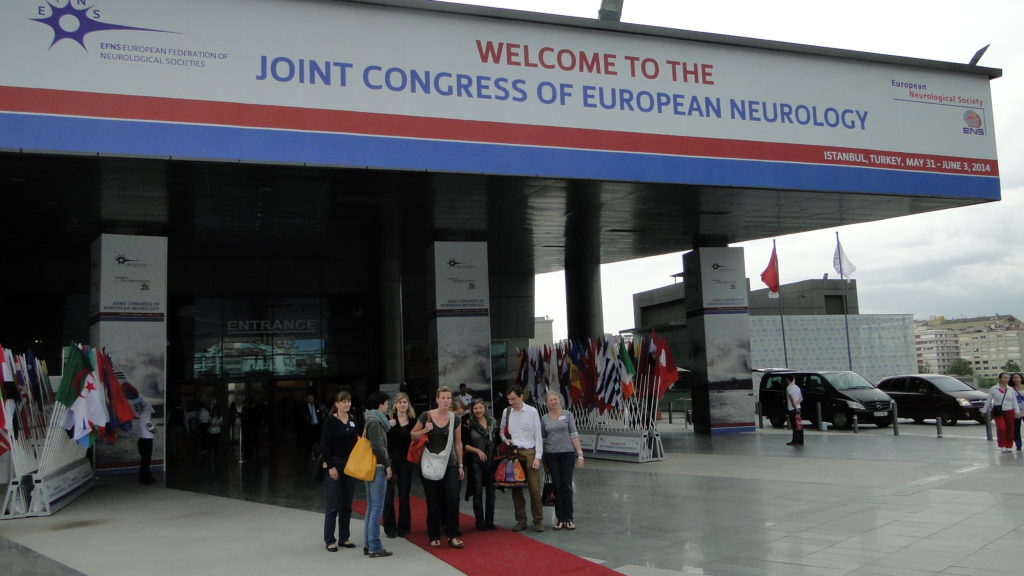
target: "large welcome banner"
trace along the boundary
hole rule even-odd
[[[0,149],[367,167],[726,186],[998,199],[998,170],[988,73],[968,66],[761,43],[758,47],[713,42],[708,36],[632,26],[600,31],[590,20],[548,17],[543,21],[514,20],[507,12],[474,10],[429,2],[396,4],[311,0],[178,0],[172,3],[119,0],[4,0],[0,10]]]
[[[454,394],[463,382],[474,392],[491,391],[491,379],[489,295],[487,244],[482,242],[435,242],[430,251],[433,294],[432,293],[430,332],[435,359],[438,384],[452,389]]]
[[[130,385],[125,392],[130,397],[136,390],[157,410],[151,421],[155,425],[153,459],[158,468],[163,458],[165,446],[164,410],[166,383],[167,241],[165,237],[103,234],[92,244],[91,321],[90,337],[93,346],[108,353],[122,382]],[[116,468],[137,466],[139,462],[137,447],[138,421],[133,421],[133,429],[126,433],[119,432],[117,442],[112,446],[101,442],[97,445],[97,468]]]

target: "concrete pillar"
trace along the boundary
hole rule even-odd
[[[600,257],[600,213],[599,192],[591,183],[571,183],[568,191],[565,242],[565,279],[568,337],[572,340],[583,340],[603,335],[603,306],[601,286]]]
[[[401,232],[398,219],[385,218],[381,220],[384,227],[382,231],[381,296],[382,323],[381,336],[382,365],[381,384],[401,384],[404,380],[404,340],[402,298],[402,289]],[[399,213],[396,209],[391,213]],[[391,202],[396,203],[393,198]]]
[[[755,422],[750,360],[750,338],[747,289],[742,248],[714,247],[699,247],[684,255],[684,268],[687,333],[693,385],[692,389],[694,428],[696,432],[711,434],[753,431]]]

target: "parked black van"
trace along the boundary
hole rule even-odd
[[[852,426],[853,416],[857,416],[859,424],[874,424],[879,427],[889,426],[892,418],[892,399],[857,373],[849,371],[808,371],[772,369],[764,371],[760,380],[759,399],[762,415],[769,419],[773,427],[782,427],[786,420],[785,375],[794,375],[796,384],[803,390],[802,418],[817,425],[817,404],[821,404],[821,416],[823,420],[831,423],[835,428],[844,429]]]
[[[985,416],[982,410],[988,395],[967,384],[948,375],[926,374],[917,374],[888,377],[879,381],[878,388],[889,394],[897,402],[898,416],[902,418],[911,418],[919,423],[926,419],[932,419],[941,416],[943,425],[955,425],[958,421],[971,419],[985,424]]]

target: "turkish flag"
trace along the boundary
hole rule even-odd
[[[761,273],[760,277],[763,283],[766,284],[770,291],[777,293],[779,289],[779,278],[778,261],[775,247],[774,244],[770,260],[765,270]]]

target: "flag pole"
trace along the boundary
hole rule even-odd
[[[788,356],[788,350],[785,331],[784,314],[783,297],[781,291],[781,285],[780,283],[778,294],[779,313],[782,339],[784,351],[784,366],[789,367]],[[776,268],[778,271],[778,259],[776,249],[776,242],[773,238],[773,254],[775,254],[776,262]]]
[[[839,270],[841,279],[843,300],[843,307],[844,321],[849,370],[852,370],[852,358],[848,320],[848,305],[846,284],[845,275],[843,268],[843,253],[839,237],[838,231],[836,231],[837,246],[837,250],[840,256],[839,261]]]

